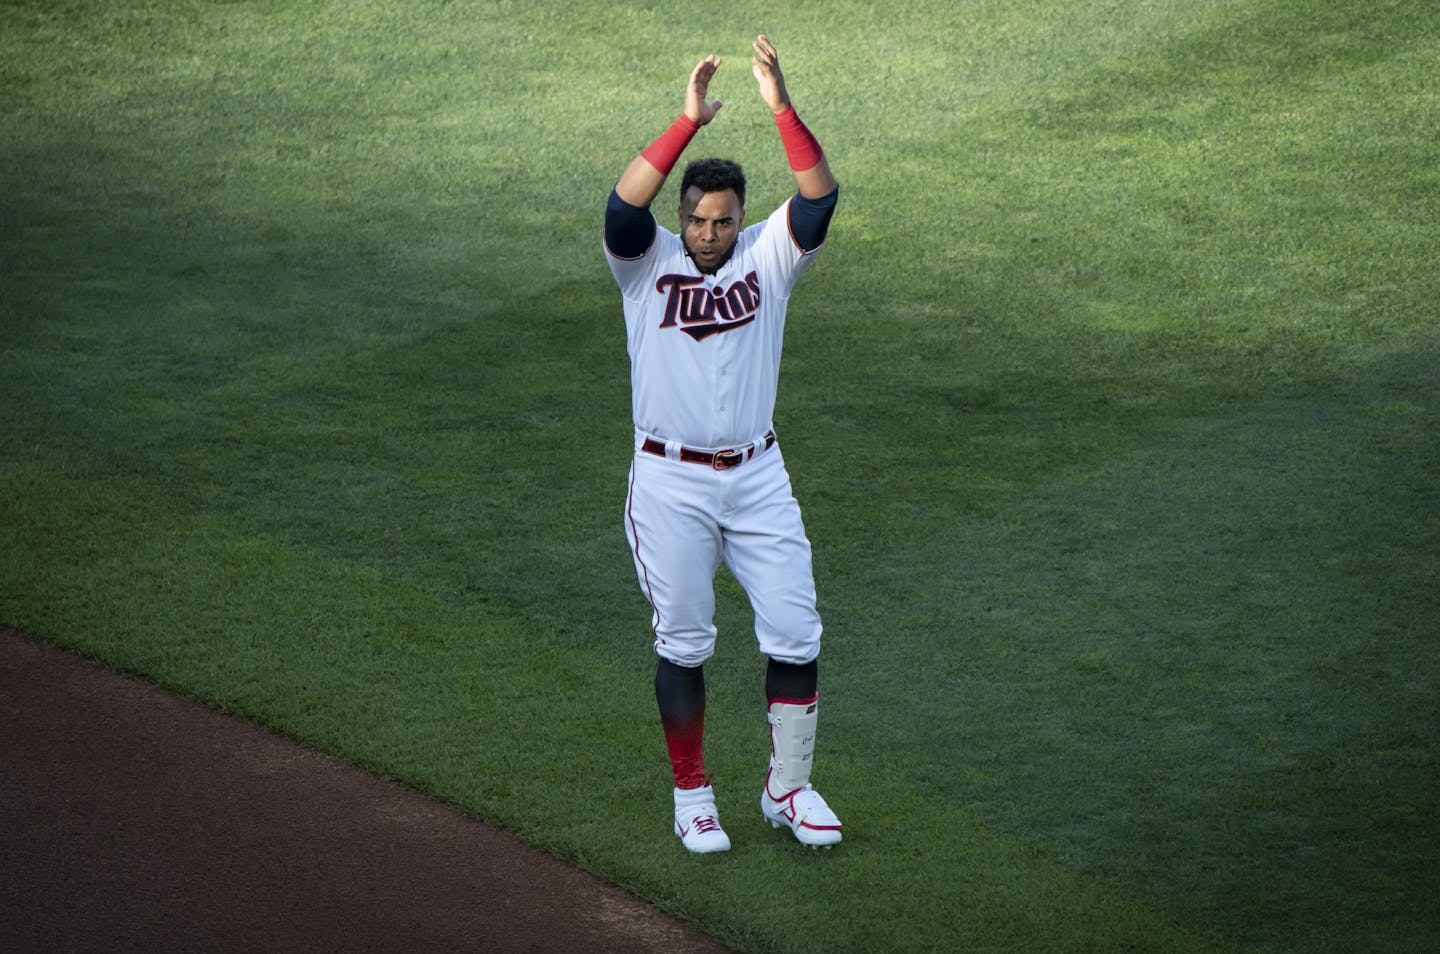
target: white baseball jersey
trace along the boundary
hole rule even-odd
[[[753,443],[771,430],[778,385],[786,307],[791,292],[819,249],[804,253],[789,233],[789,199],[765,220],[741,231],[729,261],[714,275],[704,275],[687,255],[681,237],[657,225],[654,241],[645,253],[634,259],[616,257],[606,246],[606,258],[622,292],[631,367],[633,415],[638,437],[649,436],[700,449],[726,448]]]

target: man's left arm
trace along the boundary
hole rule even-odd
[[[758,84],[760,96],[773,113],[800,196],[812,200],[824,199],[837,191],[838,184],[815,137],[799,118],[790,100],[775,47],[763,34],[753,42],[752,72]]]

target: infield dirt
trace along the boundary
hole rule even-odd
[[[694,952],[720,954],[728,949],[631,895],[405,788],[129,677],[8,630],[0,629],[0,926],[0,947],[9,952],[233,951],[512,952]]]

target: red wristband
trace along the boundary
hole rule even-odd
[[[666,131],[640,154],[663,175],[669,174],[680,156],[700,127],[697,123],[682,113]]]
[[[781,112],[774,114],[776,122],[791,170],[798,172],[809,170],[819,164],[823,157],[823,153],[817,140],[800,119],[792,106],[788,105]]]

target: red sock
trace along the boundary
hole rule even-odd
[[[707,783],[703,754],[703,738],[704,722],[702,713],[684,722],[664,722],[663,727],[676,787],[680,789],[690,789],[702,787]]]

